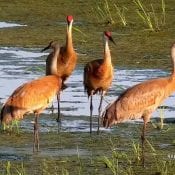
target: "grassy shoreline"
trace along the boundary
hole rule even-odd
[[[15,174],[17,168],[20,171],[25,170],[25,174],[63,174],[63,168],[69,174],[129,174],[155,174],[159,172],[163,174],[173,174],[175,169],[175,159],[173,158],[174,152],[174,134],[175,128],[173,124],[168,125],[168,129],[158,130],[149,125],[148,129],[145,156],[146,166],[143,170],[141,163],[141,156],[140,133],[142,125],[127,124],[121,124],[114,128],[114,132],[102,132],[99,136],[94,132],[91,137],[88,133],[77,132],[71,133],[62,132],[58,134],[54,132],[40,133],[40,139],[41,143],[40,148],[40,152],[33,154],[32,151],[32,133],[26,133],[15,134],[14,132],[1,134],[0,140],[1,144],[1,149],[9,147],[8,153],[1,153],[0,157],[5,156],[7,161],[0,161],[0,172],[4,172],[1,174],[6,174],[8,161],[10,164],[10,173]],[[166,169],[167,173],[164,173]]]

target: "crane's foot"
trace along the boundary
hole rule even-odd
[[[61,118],[57,118],[56,120],[58,125],[58,134],[61,130]]]
[[[56,122],[61,125],[61,120],[62,119],[58,118],[57,117]]]
[[[33,148],[33,152],[37,151],[38,153],[39,149],[39,128],[38,121],[38,117],[35,117],[34,128],[34,139]]]

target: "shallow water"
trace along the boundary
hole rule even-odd
[[[26,25],[19,24],[7,22],[0,22],[0,28],[10,28],[8,27],[12,28],[10,27],[15,27],[28,26]]]
[[[26,82],[44,75],[45,63],[46,56],[49,53],[41,53],[40,49],[32,48],[31,49],[7,47],[2,47],[0,50],[0,88],[1,96],[0,94],[1,103],[4,103],[8,97],[17,87]],[[68,88],[64,90],[61,94],[61,112],[63,116],[67,116],[68,118],[63,117],[62,126],[63,131],[82,131],[86,132],[89,131],[89,124],[87,116],[89,116],[89,101],[83,87],[82,80],[83,82],[83,67],[78,65],[73,74],[67,81]],[[128,69],[118,68],[116,65],[115,70],[115,74],[112,86],[109,91],[105,98],[103,105],[103,110],[106,105],[116,99],[119,94],[127,88],[145,80],[153,78],[167,76],[169,73],[163,70],[157,69]],[[175,110],[174,105],[175,96],[173,95],[166,99],[162,105],[166,107],[166,109],[158,109],[155,113],[154,111],[153,117],[160,117],[161,114],[163,114],[165,118],[174,118],[174,114]],[[42,125],[48,127],[41,130],[47,132],[48,128],[54,130],[58,129],[55,120],[51,121],[46,116],[41,121]],[[94,109],[93,113],[96,118],[98,114],[99,96],[95,94],[93,101]],[[55,115],[57,112],[57,103],[55,99],[54,104],[55,109],[54,111]],[[49,108],[43,112],[50,115],[51,111]],[[22,129],[26,130],[31,131],[32,124],[29,128],[25,127]],[[21,122],[23,127],[26,122],[30,122],[28,121]],[[96,127],[96,122],[94,122],[94,127]],[[77,117],[74,122],[73,118]]]

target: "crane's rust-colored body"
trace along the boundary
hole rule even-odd
[[[75,68],[77,61],[77,55],[75,51],[73,46],[72,35],[72,31],[73,17],[71,16],[67,16],[67,27],[66,40],[66,45],[59,48],[56,48],[60,50],[59,51],[57,54],[57,75],[61,77],[62,79],[62,89],[66,89],[66,85],[64,83],[66,79],[70,76]],[[54,49],[53,47],[53,50],[48,56],[46,60],[46,75],[51,75],[51,71],[50,73],[51,68],[51,64],[53,56],[55,55],[56,49]],[[58,123],[60,120],[60,107],[59,103],[60,99],[60,95],[59,93],[57,97],[58,103]],[[49,45],[45,48],[44,47],[43,51],[48,49],[51,48],[49,43]]]
[[[132,119],[137,119],[142,118],[144,122],[143,130],[141,135],[142,141],[142,148],[144,148],[145,134],[146,126],[149,121],[153,111],[162,103],[164,99],[171,95],[175,90],[175,45],[174,43],[171,50],[171,54],[173,63],[173,69],[172,74],[168,77],[154,79],[146,81],[129,88],[120,95],[117,100],[110,104],[105,110],[102,116],[102,120],[103,126],[107,128],[113,126],[111,125],[119,123],[121,122]]]
[[[84,69],[84,88],[88,95],[88,98],[90,95],[90,134],[92,131],[92,114],[93,110],[92,97],[94,94],[99,93],[101,94],[101,98],[99,107],[98,112],[99,110],[98,125],[97,133],[99,133],[99,120],[100,116],[103,97],[110,86],[112,82],[113,76],[113,68],[111,60],[111,56],[109,47],[108,42],[108,40],[111,40],[115,45],[115,43],[112,38],[110,32],[104,32],[104,54],[103,59],[94,60],[86,64],[85,68]]]
[[[35,114],[34,133],[34,144],[33,151],[35,151],[36,147],[36,143],[37,145],[37,150],[39,150],[39,144],[38,123],[38,118],[40,113],[52,102],[54,97],[58,94],[61,89],[62,83],[62,79],[58,76],[57,75],[57,60],[56,53],[54,58],[53,56],[51,67],[51,74],[53,75],[45,76],[40,78],[24,84],[17,88],[7,100],[3,106],[1,112],[1,123],[4,124],[8,124],[13,120],[22,120],[25,114],[33,113]],[[54,47],[58,46],[54,43],[52,43],[53,47]]]

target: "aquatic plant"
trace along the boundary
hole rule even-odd
[[[113,20],[109,5],[107,0],[104,1],[103,1],[96,3],[96,5],[93,9],[92,7],[94,13],[95,12],[97,15],[96,16],[99,22],[100,21],[101,23],[102,19],[105,23],[109,23],[113,24],[114,22],[114,20]]]
[[[166,25],[165,24],[165,1],[163,0],[161,0],[162,15],[160,16],[158,16],[160,15],[155,13],[155,8],[154,10],[153,4],[150,4],[150,9],[147,9],[144,4],[143,4],[141,0],[133,0],[133,1],[136,5],[138,9],[136,11],[137,13],[140,17],[144,23],[145,24],[148,26],[149,30],[154,31],[160,30],[160,26]]]
[[[155,123],[151,121],[152,126],[156,129],[158,129],[162,130],[164,126],[164,107],[159,108],[160,110],[159,109],[159,114],[160,122]]]
[[[12,123],[7,125],[5,124],[1,125],[1,131],[13,132],[17,134],[21,133],[20,132],[20,121],[18,120],[14,120],[11,122]]]
[[[69,173],[67,169],[63,168],[62,171],[62,175],[69,175]]]
[[[113,174],[113,175],[117,175],[118,173],[118,160],[116,160],[112,157],[111,159],[106,156],[103,156],[101,159],[101,161],[105,163],[106,167],[108,167],[111,171]]]
[[[131,160],[125,152],[112,151],[112,153],[111,157],[103,156],[102,155],[101,160],[106,166],[106,167],[110,169],[113,174],[113,175],[117,175],[121,174],[126,175],[133,175],[135,174],[132,166],[132,162]]]
[[[27,71],[32,72],[36,72],[34,71],[39,72],[40,72],[44,73],[45,71],[45,67],[41,66],[33,66],[32,64],[32,67],[30,66],[31,67],[27,67],[24,69],[24,73],[29,72]]]
[[[26,175],[26,173],[23,162],[22,162],[20,166],[14,167],[12,165],[10,161],[7,161],[5,168],[5,175],[13,175],[15,171],[15,174],[18,175]]]
[[[6,170],[6,175],[11,175],[11,162],[9,161],[7,161]]]
[[[148,139],[145,139],[145,140],[148,145],[150,149],[148,150],[151,150],[153,155],[155,155],[156,151],[154,147],[153,148],[153,143],[152,145]]]
[[[137,159],[136,160],[138,163],[141,159],[141,148],[139,143],[135,143],[133,140],[132,144],[133,150],[133,154],[135,158],[133,159]]]
[[[162,25],[165,25],[166,21],[166,18],[165,20],[166,16],[166,11],[165,0],[161,0],[162,10]]]
[[[26,175],[26,171],[24,167],[24,163],[22,161],[21,165],[16,168],[16,171],[17,175]]]
[[[80,158],[79,149],[77,144],[77,158],[79,166],[78,169],[78,174],[81,175],[82,173],[82,166],[83,168],[82,162]]]
[[[19,120],[16,120],[12,121],[12,122],[10,126],[10,130],[18,134],[20,133],[20,121]]]
[[[123,7],[120,8],[118,5],[114,4],[114,8],[115,7],[117,11],[117,15],[118,15],[124,27],[125,26],[127,25],[126,14],[125,16],[125,11],[128,10],[127,8],[123,6]]]
[[[109,4],[109,1],[105,0],[103,1],[101,1],[97,3],[96,4],[95,8],[92,8],[94,13],[98,14],[96,16],[98,21],[101,22],[109,24],[116,24],[118,20],[113,20],[116,19],[117,16],[120,20],[119,20],[123,26],[126,26],[127,24],[126,16],[125,11],[126,13],[127,8],[124,6],[121,7],[112,1]],[[111,6],[109,5],[112,4]]]
[[[82,43],[86,43],[87,41],[88,35],[78,28],[79,27],[74,26],[72,27],[73,29],[74,30],[80,34],[81,38],[81,39],[78,40],[82,42]]]
[[[174,159],[166,160],[168,159],[160,159],[160,157],[158,157],[154,156],[156,169],[157,173],[161,174],[162,175],[168,175],[172,174],[173,175],[174,173],[175,163]]]
[[[137,5],[138,9],[139,10],[136,10],[137,13],[141,18],[145,24],[147,24],[150,30],[154,31],[154,28],[152,23],[150,14],[148,13],[147,12],[145,8],[141,2],[140,0],[134,0],[133,2]]]
[[[158,129],[163,129],[164,123],[164,108],[163,106],[160,110],[160,116],[159,114],[160,118],[160,121],[157,126]]]

